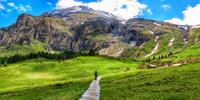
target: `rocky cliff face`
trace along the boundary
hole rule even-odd
[[[20,15],[16,23],[16,24],[13,25],[7,28],[1,29],[0,34],[0,45],[3,46],[10,46],[13,44],[31,44],[36,42],[34,41],[38,41],[46,43],[52,47],[52,48],[61,50],[64,49],[82,50],[83,49],[87,50],[92,49],[96,49],[93,47],[100,48],[105,47],[107,46],[106,41],[102,41],[100,38],[98,41],[93,41],[92,39],[88,39],[87,37],[88,35],[101,33],[102,34],[111,34],[111,22],[109,25],[106,21],[102,21],[105,19],[97,19],[93,21],[89,21],[84,23],[77,26],[72,27],[71,22],[59,18],[45,17],[35,17],[30,15],[24,14]]]
[[[125,47],[121,46],[120,49],[114,49],[120,51],[112,51],[118,53],[123,51],[123,48],[127,47],[138,46],[150,40],[150,38],[155,36],[155,34],[151,34],[151,30],[157,34],[164,34],[163,28],[169,27],[172,29],[177,29],[177,27],[168,25],[165,23],[157,23],[156,21],[152,21],[143,19],[132,19],[128,21],[124,24],[121,19],[111,14],[99,11],[96,11],[92,9],[81,6],[78,7],[75,7],[59,10],[52,12],[45,13],[41,16],[33,16],[26,14],[20,15],[16,23],[6,28],[0,29],[0,45],[9,47],[15,44],[33,44],[39,42],[37,41],[44,43],[54,49],[61,50],[67,50],[67,49],[79,51],[80,50],[86,50],[95,49],[101,51],[106,49],[108,53],[110,49],[115,50],[111,47],[116,47],[116,44],[121,44],[126,45]],[[101,53],[107,55],[112,55],[114,54]]]
[[[7,28],[1,30],[1,45],[11,45],[16,43],[21,44],[30,44],[35,42],[36,40],[50,44],[58,44],[62,37],[63,38],[71,36],[69,32],[64,32],[68,29],[64,27],[67,27],[68,25],[61,19],[56,19],[41,17],[34,17],[30,15],[24,14],[22,15],[20,15],[16,23],[16,24],[13,25]],[[67,43],[67,40],[66,41]]]

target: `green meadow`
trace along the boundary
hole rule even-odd
[[[191,63],[179,66],[169,67],[163,67],[152,69],[139,69],[139,67],[142,63],[139,59],[125,58],[116,58],[104,56],[82,56],[75,58],[71,59],[62,61],[50,60],[42,58],[27,60],[20,62],[12,64],[0,65],[0,100],[78,100],[88,87],[93,78],[94,71],[97,70],[102,78],[100,82],[101,90],[101,100],[169,100],[198,100],[200,96],[199,94],[200,88],[200,62]],[[175,52],[172,56],[158,60],[155,60],[161,62],[172,61],[178,61],[190,58],[198,58],[200,55],[199,43],[195,43],[197,44],[187,46],[182,49],[174,49],[180,52]],[[6,55],[7,51],[1,48],[0,51],[3,55],[0,56],[7,56],[17,54],[23,54],[23,50],[25,54],[29,54],[29,50],[31,52],[46,51],[43,49],[37,49],[41,47],[41,44],[31,49],[25,46],[20,47],[22,51],[14,51],[20,49],[17,45],[10,49]],[[162,54],[166,54],[165,50],[168,47],[160,47],[158,53],[154,55],[157,57]],[[179,43],[175,44],[178,48]],[[164,42],[160,42],[162,43],[167,44]],[[130,51],[130,56],[132,55]]]
[[[107,75],[135,70],[139,63],[140,62],[135,62],[131,60],[99,56],[95,57],[87,57],[80,57],[68,60],[62,61],[61,62],[52,60],[47,60],[42,58],[30,60],[25,61],[0,67],[0,99],[11,100],[17,100],[15,99],[23,100],[27,100],[27,98],[42,99],[53,99],[51,100],[60,99],[65,99],[63,100],[70,99],[68,100],[74,99],[80,97],[82,93],[86,90],[90,83],[93,78],[93,74],[96,69],[102,75]]]
[[[200,88],[200,63],[196,63],[172,67],[152,69],[138,69],[137,67],[141,63],[131,60],[99,56],[89,56],[85,57],[80,57],[72,59],[59,62],[52,60],[47,60],[42,58],[30,60],[25,61],[14,64],[7,65],[6,67],[0,67],[0,100],[78,100],[84,92],[88,87],[93,78],[93,73],[97,69],[101,76],[103,76],[100,82],[101,90],[101,100],[132,100],[134,97],[134,100],[153,100],[157,99],[162,100],[198,100]]]
[[[46,51],[44,48],[44,44],[43,43],[39,43],[37,44],[33,45],[35,44],[27,45],[16,45],[18,44],[11,46],[13,47],[8,48],[4,46],[2,47],[0,47],[0,57],[9,56],[16,55],[17,54],[26,55],[31,53],[35,53],[41,51]]]
[[[174,67],[163,68],[146,70],[142,70],[134,71],[116,75],[107,76],[103,78],[102,77],[101,84],[101,99],[104,100],[157,100],[199,100],[200,94],[199,95],[200,87],[200,77],[199,79],[200,73],[200,63],[194,63],[196,64],[191,64]]]

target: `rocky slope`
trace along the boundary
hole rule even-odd
[[[0,45],[8,48],[15,44],[28,45],[32,44],[36,44],[39,42],[45,43],[49,47],[54,49],[52,50],[69,50],[82,51],[94,49],[99,51],[100,54],[105,55],[120,56],[124,52],[131,49],[132,55],[136,55],[136,52],[142,52],[145,54],[150,53],[152,48],[145,50],[141,50],[149,47],[149,45],[144,45],[149,42],[154,41],[158,36],[163,37],[170,35],[171,38],[180,36],[182,38],[182,28],[176,25],[171,24],[163,22],[161,22],[139,18],[127,20],[124,24],[124,20],[119,18],[118,17],[108,13],[100,11],[96,11],[90,8],[82,6],[73,7],[54,11],[45,13],[40,16],[33,16],[28,14],[24,14],[20,15],[16,23],[6,28],[0,29]],[[152,47],[157,43],[151,43]]]

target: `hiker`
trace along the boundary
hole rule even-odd
[[[96,70],[94,73],[95,81],[96,79],[97,81],[98,73]]]

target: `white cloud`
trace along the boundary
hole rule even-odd
[[[200,19],[199,21],[200,15],[200,4],[198,4],[194,7],[191,7],[191,6],[187,8],[187,9],[182,12],[184,17],[183,19],[175,18],[169,19],[171,20],[166,20],[166,22],[170,22],[175,24],[179,24],[184,25],[182,24],[187,25],[196,25],[200,24]]]
[[[4,8],[3,4],[0,3],[0,10],[5,10],[5,6]]]
[[[7,11],[7,13],[8,13],[14,10],[18,11],[19,13],[23,12],[32,11],[32,7],[29,5],[22,5],[24,4],[15,5],[15,3],[13,2],[9,2],[7,3],[8,7],[11,7],[5,11]]]
[[[18,10],[20,8],[14,4],[16,3],[10,2],[7,4],[9,7],[15,8],[13,9]]]
[[[46,4],[51,6],[54,5],[50,2],[46,2]]]
[[[184,25],[185,24],[183,20],[178,18],[173,18],[169,20],[164,21],[167,22],[174,23],[175,24]]]
[[[16,5],[12,2],[10,2],[9,1],[8,6],[13,7]]]
[[[147,12],[151,15],[153,15],[153,11],[152,13],[151,9],[147,9]]]
[[[172,7],[172,6],[167,4],[163,4],[161,7],[165,10],[171,9]]]
[[[32,9],[30,5],[24,5],[20,4],[18,8],[19,11],[23,12],[32,11]]]
[[[57,4],[56,5],[58,9],[61,9],[70,7],[75,6],[84,5],[84,3],[83,2],[79,2],[74,0],[59,0]]]
[[[97,10],[105,11],[113,14],[125,19],[129,19],[137,16],[142,14],[143,10],[144,10],[148,7],[146,6],[148,5],[142,4],[136,0],[102,0],[98,2],[94,2],[88,3],[87,4],[79,1],[73,0],[59,0],[57,4],[56,5],[58,9],[66,8],[74,6],[84,5],[88,5],[89,7],[94,9]]]

